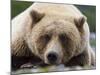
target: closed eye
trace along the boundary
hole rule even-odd
[[[41,43],[46,45],[50,40],[51,38],[51,36],[47,34],[40,36],[39,41]]]
[[[38,40],[37,41],[37,47],[40,53],[42,53],[48,42],[50,41],[51,37],[50,35],[46,34],[41,36],[40,36]]]
[[[67,38],[66,34],[60,34],[59,37],[62,42],[65,42],[63,41],[67,40]]]
[[[51,38],[51,36],[47,34],[43,36],[42,35],[42,39],[46,42],[48,42]]]
[[[60,41],[62,45],[62,46],[66,47],[66,46],[68,43],[68,39],[67,35],[63,33],[64,34],[60,34],[59,37]]]

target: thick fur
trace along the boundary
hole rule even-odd
[[[57,64],[64,63],[62,64],[66,64],[66,66],[83,66],[87,65],[90,66],[95,64],[95,57],[94,52],[93,52],[89,42],[89,38],[90,34],[88,25],[86,19],[86,18],[75,6],[71,5],[57,4],[39,3],[35,3],[23,12],[17,16],[12,20],[12,35],[11,46],[12,58],[13,56],[20,57],[30,57],[35,55],[36,56],[40,58],[44,63],[48,63],[47,59],[46,57],[48,53],[52,51],[57,53],[58,55],[59,61],[58,59]]]

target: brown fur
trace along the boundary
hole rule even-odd
[[[15,28],[14,33],[12,33],[12,46],[11,44],[12,50],[12,55],[17,56],[28,56],[35,55],[41,59],[45,62],[48,63],[46,56],[50,50],[55,49],[54,51],[58,53],[59,59],[57,63],[59,64],[62,63],[67,65],[68,66],[74,66],[78,65],[82,66],[95,64],[94,59],[95,58],[89,43],[89,31],[88,24],[87,24],[85,16],[78,11],[74,6],[70,5],[49,4],[44,3],[39,3],[35,4],[34,4],[21,14],[12,21],[12,25],[20,26],[19,27],[19,29],[16,29],[14,26],[13,29]],[[19,20],[24,19],[21,21]],[[29,53],[30,51],[31,53],[31,54]],[[24,17],[25,16],[27,17]]]

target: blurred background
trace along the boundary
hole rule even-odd
[[[88,5],[90,6],[86,5],[75,5],[87,18],[87,22],[88,22],[91,34],[90,35],[90,42],[92,47],[95,52],[96,48],[96,6],[92,6]],[[20,13],[29,7],[33,2],[19,1],[11,0],[11,19],[12,19]]]

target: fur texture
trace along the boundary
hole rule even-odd
[[[89,38],[90,34],[88,25],[86,19],[86,18],[76,7],[72,5],[57,4],[39,3],[35,3],[32,5],[27,9],[23,12],[17,16],[12,20],[12,40],[11,42],[12,56],[21,57],[25,56],[30,57],[34,55],[40,58],[44,63],[49,64],[50,64],[47,58],[48,53],[53,52],[55,52],[56,53],[58,58],[56,62],[56,64],[60,64],[62,63],[67,65],[65,66],[83,66],[88,65],[90,66],[95,64],[95,57],[94,52],[93,52],[89,42]]]

